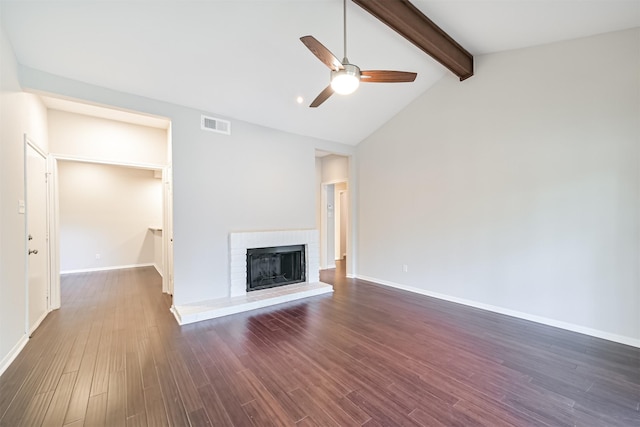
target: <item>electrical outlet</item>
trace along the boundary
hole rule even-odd
[[[408,272],[408,266],[407,264],[403,264],[402,267],[402,271],[406,273]]]
[[[96,261],[97,260],[101,259],[101,254],[96,254],[95,257]]]

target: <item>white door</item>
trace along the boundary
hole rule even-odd
[[[47,217],[47,188],[46,157],[30,143],[25,141],[26,206],[27,236],[27,264],[28,272],[27,299],[28,303],[27,312],[27,329],[30,335],[45,317],[48,311],[48,256]]]

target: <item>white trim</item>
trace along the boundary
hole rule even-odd
[[[2,375],[15,359],[20,353],[27,343],[28,341],[28,337],[25,333],[16,344],[0,362],[0,375]]]
[[[45,151],[28,137],[27,134],[24,134],[24,137],[27,144],[36,151],[39,155],[45,159],[47,158],[47,155]]]
[[[50,211],[49,234],[50,268],[50,280],[49,297],[50,310],[58,309],[61,307],[60,286],[60,273],[59,228],[59,217],[58,182],[58,166],[56,161],[51,155],[47,159],[48,163],[49,181],[49,203]]]
[[[160,276],[160,277],[164,277],[160,267],[159,267],[154,261],[153,266],[156,270]]]
[[[178,310],[175,305],[172,304],[170,308],[170,312],[174,315],[174,317],[179,325],[183,325],[182,319],[180,314],[178,311]]]
[[[357,274],[357,278],[363,280],[377,284],[407,291],[435,298],[468,306],[505,315],[538,323],[611,341],[635,347],[640,348],[640,339],[615,334],[571,323],[540,316],[483,303],[429,291],[384,280]]]
[[[163,170],[166,166],[166,165],[151,163],[130,162],[117,160],[105,160],[79,156],[52,153],[50,154],[55,160],[70,161],[107,165],[128,167],[140,169],[159,170]]]
[[[105,271],[114,270],[134,268],[147,267],[151,267],[158,268],[152,263],[147,263],[143,264],[136,264],[115,266],[105,267],[91,268],[83,269],[67,270],[59,272],[61,275],[66,274],[93,272]]]
[[[51,311],[50,310],[46,310],[42,315],[31,327],[29,331],[29,337],[33,334],[35,330],[39,327],[42,322],[47,316]]]

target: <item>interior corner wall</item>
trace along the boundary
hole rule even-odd
[[[58,161],[59,220],[60,224],[60,267],[62,273],[117,268],[153,265],[156,261],[154,256],[155,250],[154,233],[150,228],[162,224],[162,180],[154,177],[154,171],[127,167],[68,161]]]
[[[640,82],[640,28],[603,35],[477,57],[475,76],[461,83],[452,76],[443,79],[357,147],[359,194],[359,276],[383,283],[640,346]]]
[[[48,144],[46,128],[46,109],[36,96],[23,93],[18,78],[18,67],[13,50],[2,28],[0,27],[0,93],[0,374],[5,369],[27,340],[26,330],[25,271],[25,216],[18,211],[18,200],[25,200],[24,183],[24,154],[23,135],[26,134],[46,152]]]

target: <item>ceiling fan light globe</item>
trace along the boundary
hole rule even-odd
[[[344,69],[332,71],[331,86],[335,93],[343,95],[351,94],[358,88],[360,81],[360,71],[357,66],[350,64],[344,64]]]

